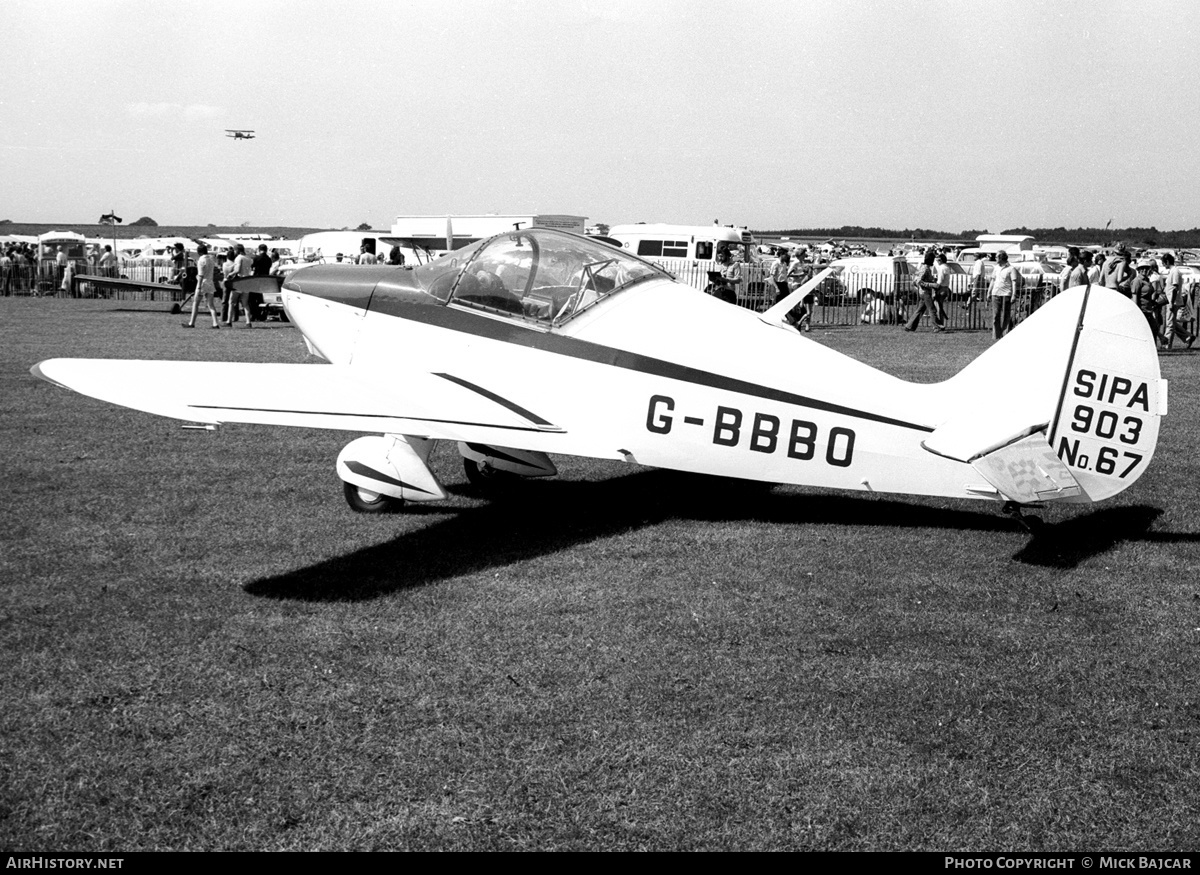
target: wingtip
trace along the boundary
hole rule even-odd
[[[29,369],[32,376],[60,387],[63,385],[46,374],[44,366],[54,360],[45,360],[34,365]]]

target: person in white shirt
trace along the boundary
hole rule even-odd
[[[969,274],[970,278],[970,290],[969,300],[976,298],[983,299],[987,287],[985,271],[987,260],[986,256],[982,253],[976,253],[976,259],[972,266]]]
[[[63,246],[57,246],[55,260],[56,268],[56,282],[61,285],[68,262],[68,257],[65,252]]]
[[[14,271],[14,262],[11,254],[11,250],[0,250],[0,281],[3,287],[0,293],[8,297],[11,293],[12,279]]]
[[[60,287],[63,297],[78,297],[79,293],[73,288],[74,268],[74,262],[68,260],[64,268],[63,276]]]
[[[779,253],[778,260],[772,271],[772,279],[776,289],[774,303],[778,303],[789,294],[791,290],[787,282],[789,272],[791,268],[791,255],[786,249]]]
[[[951,297],[950,276],[950,270],[948,266],[946,255],[942,252],[937,254],[934,272],[937,285],[933,294],[936,311],[935,315],[939,317],[944,327],[947,323],[948,317],[945,304]]]
[[[893,324],[896,320],[894,309],[886,302],[882,294],[878,294],[868,288],[862,291],[863,307],[860,317],[860,322],[864,324]]]
[[[720,283],[710,283],[709,288],[711,294],[724,300],[728,303],[736,304],[742,277],[740,263],[733,261],[731,253],[727,247],[718,248],[716,262],[720,276]]]
[[[1066,265],[1059,275],[1059,289],[1063,291],[1073,287],[1088,284],[1088,277],[1087,272],[1080,260],[1081,255],[1078,247],[1069,247]]]
[[[1184,291],[1182,270],[1176,265],[1174,255],[1167,253],[1162,256],[1161,261],[1166,273],[1163,285],[1163,290],[1167,300],[1165,325],[1163,333],[1167,350],[1172,347],[1175,337],[1179,337],[1187,348],[1191,348],[1196,339],[1195,333],[1189,335],[1184,324],[1192,318],[1186,295]]]
[[[993,329],[993,340],[1000,340],[1012,327],[1011,312],[1012,302],[1017,290],[1019,281],[1016,268],[1009,264],[1007,254],[1001,250],[996,257],[997,266],[988,292],[992,299]]]
[[[235,313],[230,305],[233,287],[236,279],[236,270],[234,262],[235,254],[231,247],[227,252],[220,254],[215,263],[215,271],[218,276],[221,293],[223,297],[222,318],[222,324],[229,325],[235,320]]]
[[[360,253],[357,258],[357,263],[361,265],[368,264],[377,264],[377,259],[373,249],[373,240],[368,239],[364,239],[360,247]]]
[[[208,253],[208,246],[203,243],[199,243],[196,250],[198,258],[196,269],[195,288],[192,297],[192,304],[190,320],[181,324],[187,328],[194,328],[200,300],[203,297],[212,319],[211,327],[215,329],[219,328],[218,316],[214,304],[214,294],[215,290],[214,275],[215,263]],[[185,264],[184,271],[188,269]]]
[[[232,327],[232,323],[236,321],[237,307],[240,302],[242,311],[245,316],[245,328],[252,328],[249,304],[249,292],[240,290],[238,281],[242,278],[251,277],[253,270],[252,261],[247,255],[243,244],[237,244],[235,248],[235,256],[232,262],[228,264],[225,287],[228,308],[227,313],[226,324]]]
[[[105,245],[103,252],[100,256],[97,263],[98,272],[102,276],[114,277],[117,275],[116,266],[116,259],[113,253],[111,245]]]

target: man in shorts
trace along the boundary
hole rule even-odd
[[[249,292],[239,290],[239,280],[252,275],[253,271],[252,261],[246,254],[244,244],[237,244],[229,278],[226,284],[226,292],[228,300],[228,307],[226,324],[231,327],[236,320],[237,307],[240,302],[245,318],[245,328],[252,328],[249,301]]]

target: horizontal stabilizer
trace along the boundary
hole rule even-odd
[[[759,316],[760,320],[775,326],[791,327],[785,317],[794,309],[801,304],[804,298],[813,292],[829,277],[835,274],[835,269],[828,267],[819,272],[805,283],[777,302]]]
[[[1069,469],[1057,456],[1041,431],[992,451],[972,461],[972,467],[1007,499],[1023,504],[1073,497],[1081,494],[1081,488]]]
[[[1037,422],[1037,413],[1033,411],[1023,412],[1003,407],[995,407],[989,410],[972,409],[966,416],[959,416],[942,425],[922,441],[921,446],[928,451],[941,456],[963,462],[970,462],[1035,432],[1045,430],[1048,424],[1045,419]]]

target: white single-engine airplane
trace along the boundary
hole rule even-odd
[[[585,237],[537,227],[498,235],[416,267],[322,265],[297,269],[282,287],[283,305],[311,351],[330,364],[268,364],[66,359],[43,360],[32,374],[90,396],[151,413],[209,425],[239,422],[368,432],[343,448],[336,465],[350,507],[366,513],[447,496],[427,462],[434,440],[457,441],[469,478],[555,475],[549,454],[579,455],[751,480],[852,490],[991,500],[1020,518],[1022,509],[1051,502],[1088,504],[1113,496],[1135,482],[1151,461],[1168,396],[1150,329],[1133,302],[1099,286],[1073,288],[1058,295],[954,377],[939,384],[909,384],[799,335],[783,318],[828,270],[762,314],[730,306],[679,282],[649,262]]]

